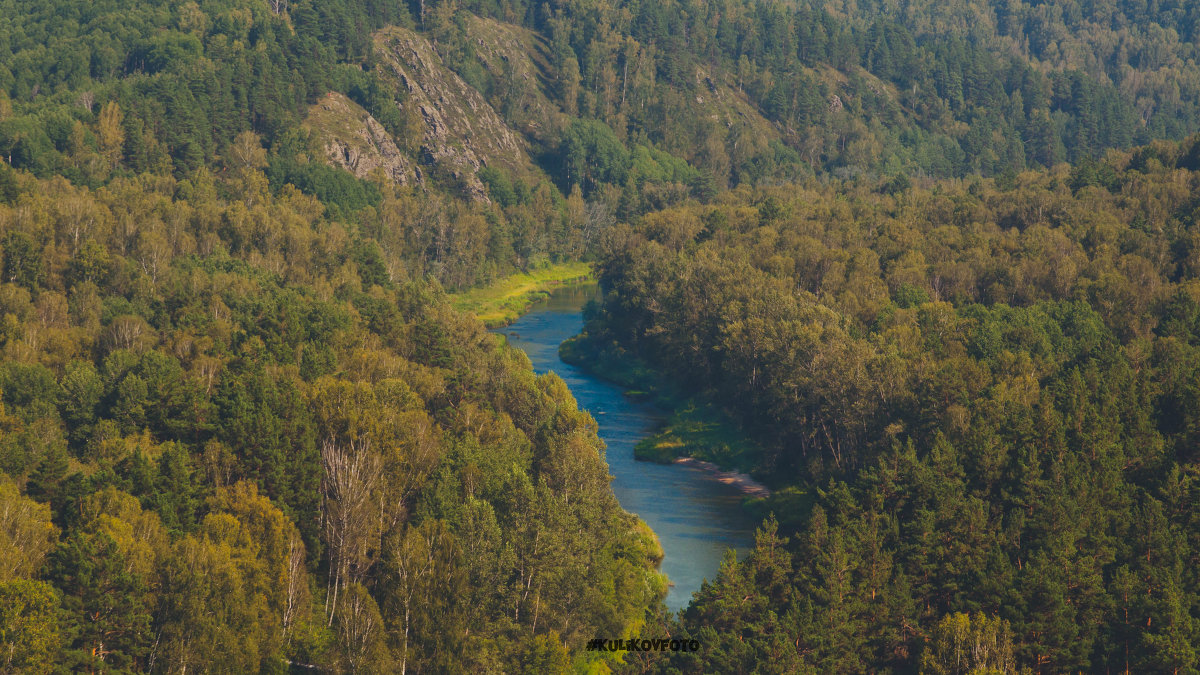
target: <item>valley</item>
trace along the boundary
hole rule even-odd
[[[662,0],[145,0],[0,0],[0,672],[493,673],[1188,673],[1200,670],[1200,101],[1200,4],[1183,0]],[[607,651],[596,645],[674,645],[689,649]]]

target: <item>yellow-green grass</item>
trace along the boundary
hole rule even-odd
[[[503,326],[514,321],[527,311],[532,304],[547,297],[553,289],[568,284],[589,280],[592,272],[590,263],[578,262],[570,262],[552,265],[505,277],[491,284],[451,295],[453,307],[473,314],[489,327]]]
[[[674,396],[660,396],[660,403],[667,403],[668,414],[664,424],[656,433],[640,441],[634,448],[635,457],[641,460],[662,463],[670,463],[681,457],[690,457],[713,462],[725,469],[749,473],[754,467],[763,450],[752,442],[725,413],[711,403],[694,398],[678,398]]]

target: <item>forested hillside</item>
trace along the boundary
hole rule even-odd
[[[974,666],[1042,671],[1197,670],[1200,608],[1196,459],[1200,355],[1200,247],[1195,220],[1200,144],[1181,140],[1200,126],[1200,8],[1185,0],[1051,1],[514,0],[0,0],[0,672],[332,671],[336,672],[791,671],[962,672],[961,645],[987,643]],[[756,441],[746,461],[777,490],[756,553],[726,567],[680,620],[664,618],[653,534],[616,504],[596,427],[556,376],[540,376],[444,296],[506,277],[596,259],[608,294],[585,343],[595,352],[647,363],[718,405]],[[588,638],[697,635],[706,649],[674,659],[585,652]]]
[[[976,172],[990,174],[1094,156],[1105,149],[1187,134],[1200,122],[1200,73],[1195,43],[1200,17],[1193,3],[989,2],[974,0],[930,3],[700,2],[412,2],[237,0],[118,2],[5,0],[0,6],[0,152],[16,167],[96,186],[115,171],[188,173],[222,155],[237,133],[251,129],[266,139],[280,168],[271,173],[277,188],[288,179],[309,192],[334,179],[297,166],[297,127],[311,104],[330,91],[344,93],[364,107],[414,160],[431,165],[438,183],[452,190],[478,190],[474,174],[492,158],[447,158],[455,143],[489,143],[515,132],[541,170],[567,193],[578,184],[586,195],[603,185],[641,197],[646,183],[675,184],[702,197],[728,184],[783,180],[810,173],[956,176]],[[639,152],[662,150],[694,167],[665,175],[638,164]],[[465,142],[456,129],[456,105],[474,121],[498,115]],[[670,200],[672,191],[659,184],[651,197]],[[398,35],[407,46],[393,53]]]
[[[1023,173],[1012,179],[920,184],[874,190],[835,183],[736,191],[716,200],[655,213],[615,235],[600,264],[607,299],[588,329],[590,348],[644,359],[674,381],[723,407],[762,451],[753,459],[755,472],[778,489],[763,509],[775,512],[748,561],[727,564],[673,628],[714,647],[655,666],[662,672],[740,672],[768,662],[785,671],[840,672],[895,671],[962,672],[981,667],[1039,672],[1189,672],[1200,666],[1200,476],[1198,470],[1200,339],[1196,220],[1200,138],[1181,145],[1159,144],[1070,169]],[[986,647],[960,662],[952,656],[976,641]]]
[[[291,188],[271,198],[262,170],[242,167],[221,181],[202,171],[186,182],[162,176],[115,180],[98,192],[4,171],[9,190],[0,209],[3,237],[0,448],[0,579],[3,668],[25,673],[64,669],[179,672],[220,667],[234,672],[279,671],[285,660],[357,672],[538,671],[562,668],[593,634],[622,634],[664,591],[652,568],[655,545],[612,496],[596,427],[554,375],[535,378],[522,354],[499,346],[476,321],[450,309],[441,293],[423,281],[390,282],[376,242],[322,217],[320,202]]]

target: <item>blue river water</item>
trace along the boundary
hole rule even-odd
[[[559,344],[583,330],[582,306],[597,293],[593,285],[561,290],[509,326],[496,331],[505,334],[511,344],[526,351],[537,373],[555,372],[566,382],[581,408],[590,412],[599,424],[599,434],[607,446],[606,457],[613,477],[612,488],[622,507],[642,518],[658,536],[665,552],[661,568],[672,584],[665,603],[674,612],[686,606],[705,579],[714,579],[726,550],[733,548],[741,556],[752,546],[755,523],[741,510],[741,492],[718,481],[702,469],[678,465],[662,465],[636,461],[632,451],[637,442],[651,434],[662,421],[654,406],[627,397],[621,388],[560,360],[558,352]]]

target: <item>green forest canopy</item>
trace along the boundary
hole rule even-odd
[[[932,672],[1196,671],[1200,638],[1196,476],[1198,305],[1195,206],[1200,143],[1184,139],[1200,124],[1200,9],[1192,2],[755,2],[244,0],[122,2],[0,0],[0,664],[15,671],[285,670],[289,662],[342,671]],[[680,618],[665,616],[652,536],[614,501],[595,425],[555,376],[534,377],[527,361],[448,306],[441,288],[464,289],[519,270],[596,256],[608,296],[588,334],[592,349],[643,360],[724,406],[755,442],[754,469],[777,490],[753,555],[727,564]],[[430,170],[426,185],[405,187],[327,166],[321,139],[300,125],[318,97],[338,91],[371,113],[415,165],[437,150],[412,137],[408,94],[379,73],[372,33],[391,24],[414,30],[527,141],[536,169],[526,176],[480,166],[488,201],[468,198],[458,177]],[[664,658],[586,654],[588,638],[696,636],[704,651]],[[502,29],[537,68],[535,86],[482,55]]]
[[[5,667],[27,672],[86,669],[138,672],[226,667],[242,672],[279,671],[286,660],[355,672],[536,671],[582,662],[585,639],[627,631],[666,591],[653,566],[657,545],[614,499],[595,426],[555,375],[535,377],[522,353],[499,346],[478,322],[449,308],[443,292],[423,281],[393,281],[372,262],[377,243],[323,218],[320,203],[292,188],[270,197],[261,170],[239,178],[265,190],[230,200],[217,195],[227,189],[202,172],[191,182],[164,177],[118,178],[98,192],[19,174],[16,206],[0,205],[2,240],[0,407],[0,580]]]
[[[1200,609],[1200,478],[1198,474],[1200,338],[1195,196],[1200,181],[1196,138],[1184,145],[1158,144],[1070,169],[1023,173],[1008,182],[975,179],[888,191],[823,184],[731,192],[710,205],[694,204],[653,214],[615,235],[598,265],[607,296],[584,341],[588,348],[640,359],[722,407],[761,448],[752,468],[777,491],[760,509],[775,512],[747,561],[727,564],[670,629],[714,645],[699,655],[680,655],[653,665],[658,672],[740,672],[771,662],[782,672],[966,671],[944,659],[956,645],[986,638],[1006,672],[1188,671],[1197,668]]]

